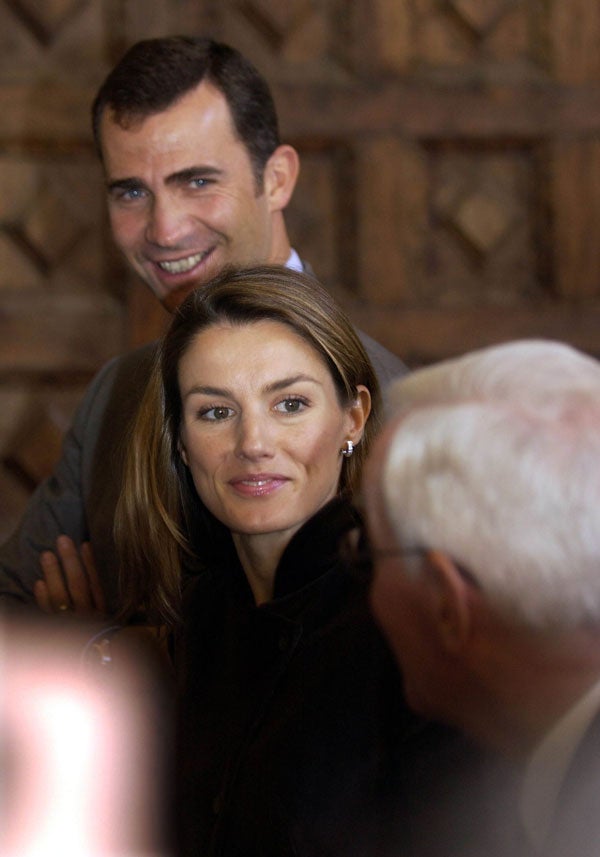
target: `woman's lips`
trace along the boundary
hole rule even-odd
[[[240,477],[232,479],[229,483],[234,490],[240,495],[250,497],[258,497],[268,495],[276,491],[284,484],[288,481],[286,477],[279,475],[260,474],[260,475]]]

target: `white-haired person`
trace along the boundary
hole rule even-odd
[[[456,726],[509,761],[516,776],[514,820],[497,812],[498,830],[504,834],[515,821],[525,853],[557,857],[591,857],[600,853],[600,363],[561,343],[531,340],[491,347],[417,371],[393,385],[390,397],[396,409],[375,444],[366,472],[364,490],[374,565],[371,606],[398,659],[409,704],[418,712]],[[515,855],[518,847],[499,843],[498,854]]]

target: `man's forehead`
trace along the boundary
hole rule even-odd
[[[162,140],[164,149],[184,140],[186,135],[193,135],[195,141],[207,143],[214,139],[215,132],[218,132],[221,142],[228,139],[240,143],[229,105],[223,93],[209,82],[202,82],[162,109],[146,112],[142,110],[117,111],[110,105],[105,108],[100,119],[100,139],[103,144],[129,138],[141,142],[153,140],[157,146]]]

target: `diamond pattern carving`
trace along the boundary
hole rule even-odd
[[[532,37],[536,24],[535,14],[529,4],[513,0],[448,0],[442,3],[437,0],[414,0],[415,6],[413,21],[414,42],[412,53],[433,67],[450,65],[458,68],[466,62],[517,61],[523,69],[523,59],[528,58],[530,72],[536,73],[540,58],[535,42]]]
[[[519,211],[514,196],[514,187],[510,176],[502,165],[491,160],[485,169],[485,159],[478,166],[474,160],[472,169],[456,160],[454,170],[441,176],[434,206],[444,222],[482,257],[492,253],[495,248],[510,231],[519,219]]]
[[[469,195],[460,202],[450,220],[468,242],[482,255],[488,254],[509,231],[513,220],[513,211],[488,193],[484,192],[476,192]]]
[[[514,5],[506,0],[450,0],[450,4],[456,13],[469,28],[480,35],[484,35],[490,28],[494,26],[506,11],[509,5]]]
[[[535,248],[535,223],[532,216],[536,210],[536,200],[530,194],[535,165],[527,149],[500,149],[451,147],[446,145],[430,149],[432,217],[428,241],[428,276],[421,289],[421,298],[447,306],[464,305],[469,302],[508,306],[524,299],[539,299],[544,286],[539,277],[539,256]]]
[[[23,245],[23,249],[35,260],[42,271],[49,272],[77,242],[83,232],[82,225],[50,188],[44,187],[35,199],[35,203],[26,214],[14,236]]]
[[[304,0],[289,0],[285,3],[273,3],[266,0],[243,0],[238,5],[239,10],[275,50],[280,50],[288,38],[296,31],[304,26],[314,13],[313,4]]]
[[[41,45],[50,45],[66,21],[74,15],[85,4],[85,0],[5,0],[6,3]]]
[[[0,290],[17,288],[26,290],[38,288],[42,284],[43,280],[39,270],[39,266],[33,263],[27,255],[19,251],[14,240],[10,235],[0,231]]]

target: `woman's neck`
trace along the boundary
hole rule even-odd
[[[273,595],[276,571],[282,556],[291,538],[290,531],[283,533],[254,534],[250,535],[233,533],[232,536],[239,559],[255,599],[257,605],[270,601]]]

